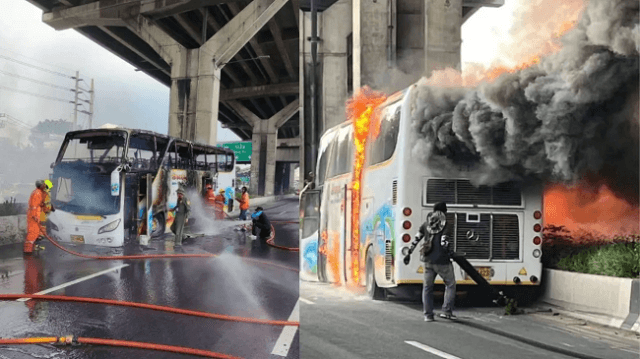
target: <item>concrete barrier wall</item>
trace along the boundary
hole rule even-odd
[[[26,235],[26,215],[16,215],[14,216],[4,216],[0,217],[0,245],[3,245],[16,243],[23,242]]]
[[[623,278],[577,273],[557,270],[545,269],[543,301],[573,312],[574,316],[604,325],[640,332],[639,314],[640,310],[639,298],[640,294],[640,279]]]

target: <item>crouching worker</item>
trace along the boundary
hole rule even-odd
[[[41,215],[45,210],[45,202],[46,198],[45,185],[44,181],[39,180],[35,182],[36,189],[31,194],[28,202],[27,221],[27,232],[23,249],[24,254],[29,255],[33,253],[35,243],[41,234],[45,233],[45,229],[41,223]]]
[[[257,207],[255,212],[251,216],[253,224],[252,234],[258,237],[258,246],[260,250],[266,249],[266,243],[267,239],[271,236],[271,224],[265,213],[263,211],[263,207]]]
[[[421,260],[424,264],[423,312],[425,321],[430,322],[434,321],[434,311],[433,296],[434,283],[436,275],[440,275],[445,283],[445,289],[444,302],[442,308],[443,313],[439,316],[446,319],[458,319],[453,314],[453,310],[456,292],[456,283],[454,269],[450,259],[448,244],[444,231],[446,223],[447,206],[443,201],[434,205],[434,211],[428,214],[427,219],[422,225],[415,237],[408,254],[404,259],[404,263],[408,265],[411,254],[419,242],[424,239],[421,249]]]
[[[175,214],[174,221],[171,226],[171,230],[175,235],[175,246],[181,246],[184,232],[184,228],[190,214],[190,202],[186,196],[184,191],[181,187],[177,192],[178,198],[177,205],[173,210]]]

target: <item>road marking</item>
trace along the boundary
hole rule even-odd
[[[282,331],[277,341],[271,354],[279,356],[286,357],[290,348],[298,328],[298,326],[285,326]],[[299,321],[299,304],[300,300],[298,300],[288,320],[291,321]]]
[[[404,342],[408,344],[416,347],[423,350],[441,357],[447,359],[462,359],[458,357],[447,353],[446,353],[434,348],[418,342],[412,341],[406,341]]]
[[[280,216],[288,212],[289,211],[284,211],[280,213],[277,215]]]
[[[124,264],[119,266],[114,267],[83,277],[77,279],[57,286],[51,288],[40,292],[34,293],[34,295],[41,295],[50,293],[69,286],[91,279],[113,271],[129,266],[128,264]],[[30,298],[21,298],[16,301],[23,302],[30,300]]]
[[[565,343],[561,343],[564,345],[569,347],[573,347],[575,346]]]
[[[300,297],[299,300],[307,304],[311,304],[311,305],[315,304],[315,303],[307,299]]]

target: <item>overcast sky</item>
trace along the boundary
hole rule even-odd
[[[12,74],[34,79],[48,84],[71,89],[74,84],[70,78],[39,70],[33,67],[40,67],[72,77],[79,70],[80,76],[86,81],[81,85],[88,88],[91,77],[96,81],[94,127],[107,123],[124,124],[129,127],[167,133],[169,104],[169,88],[141,72],[136,72],[134,67],[74,30],[56,31],[42,22],[42,11],[25,0],[2,0],[0,15],[0,113],[6,113],[32,126],[45,119],[72,119],[72,104],[64,102],[36,97],[14,91],[19,90],[67,101],[73,101],[73,92],[56,88],[8,75]],[[513,21],[513,10],[525,0],[507,0],[505,6],[498,8],[482,8],[463,27],[462,61],[464,70],[465,63],[477,63],[489,66],[495,59],[499,44],[507,35]],[[239,139],[232,132],[219,126],[218,142],[233,141]],[[87,123],[87,115],[79,115],[79,124],[84,127]],[[83,108],[89,110],[88,105]]]

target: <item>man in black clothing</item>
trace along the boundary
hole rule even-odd
[[[443,313],[439,316],[446,319],[456,319],[456,316],[452,314],[455,299],[456,289],[456,283],[454,271],[450,258],[448,244],[444,231],[446,223],[447,206],[443,201],[434,205],[434,211],[429,214],[425,223],[423,223],[415,237],[410,249],[410,254],[421,240],[425,240],[421,249],[421,260],[424,264],[423,311],[425,317],[424,320],[430,322],[434,320],[433,306],[433,293],[434,283],[436,275],[440,275],[444,281],[445,285],[445,291],[444,302],[442,307]],[[409,255],[405,259],[405,265],[409,262]]]
[[[252,233],[258,237],[258,244],[260,249],[266,248],[266,241],[271,235],[271,224],[269,220],[264,212],[262,207],[257,207],[255,212],[251,216],[253,223],[253,228]]]

